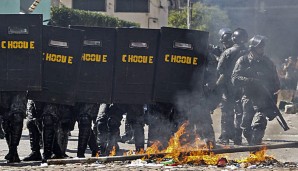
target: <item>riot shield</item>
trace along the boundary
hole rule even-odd
[[[42,15],[29,15],[7,14],[2,14],[0,17],[0,39],[1,43],[0,54],[0,90],[3,91],[40,91],[41,89],[42,46]]]
[[[155,60],[157,53],[158,42],[159,34],[159,30],[150,29],[130,28],[121,28],[117,30],[117,40],[115,62],[115,72],[113,86],[113,102],[117,103],[140,104],[151,103],[152,99],[153,85],[153,80],[155,64]]]
[[[85,36],[83,46],[83,54],[81,59],[80,68],[80,72],[78,78],[78,86],[76,96],[76,102],[99,103],[111,103],[112,91],[113,70],[114,58],[114,51],[116,35],[116,29],[114,28],[87,27],[80,26],[70,26],[73,28],[84,30]]]
[[[57,27],[47,26],[43,26],[43,69],[42,92],[30,92],[29,96],[32,100],[44,102],[70,105],[74,105],[75,101],[75,97],[77,78],[79,71],[79,65],[82,54],[83,35],[83,31],[79,30]]]
[[[208,32],[199,31],[173,28],[161,27],[161,35],[155,78],[154,95],[153,100],[157,102],[173,103],[177,97],[177,94],[187,91],[193,91],[194,85],[198,89],[203,86],[203,67],[206,60],[208,40]]]

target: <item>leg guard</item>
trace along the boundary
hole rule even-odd
[[[58,136],[57,134],[59,133],[56,133],[54,137],[53,146],[53,152],[54,154],[53,158],[57,159],[61,159],[65,157],[67,157],[67,155],[63,152],[61,147],[58,141]],[[67,138],[66,142],[67,140],[68,142],[68,136],[66,137],[64,138]],[[63,134],[66,136],[65,133]],[[63,141],[65,141],[64,139]]]
[[[144,150],[144,124],[142,123],[134,123],[133,122],[132,127],[134,131],[135,137],[134,135],[135,139],[134,137],[135,141],[135,147],[137,152],[141,152],[139,151]]]
[[[264,114],[259,112],[258,112],[253,119],[252,130],[252,139],[251,144],[254,145],[260,145],[262,142],[262,138],[264,137],[265,131],[267,124],[267,120]]]
[[[96,157],[98,154],[98,150],[99,152],[98,146],[96,140],[95,134],[94,133],[92,129],[90,132],[89,142],[88,140],[88,145],[90,149],[92,152],[91,158],[92,157]]]
[[[99,155],[104,156],[106,155],[106,149],[108,138],[108,130],[107,121],[106,121],[103,119],[99,120],[97,120],[97,142],[99,150],[97,151],[99,151]]]
[[[31,154],[23,159],[23,161],[38,161],[42,159],[41,157],[40,148],[40,138],[41,136],[36,124],[34,120],[28,120],[27,123],[27,127],[29,130],[30,143],[31,151],[32,151]]]
[[[79,117],[79,137],[78,146],[77,157],[82,158],[86,157],[84,155],[87,146],[89,139],[91,128],[91,120],[88,115],[83,115]]]
[[[119,149],[118,142],[118,141],[120,138],[120,130],[121,118],[119,121],[117,116],[115,119],[114,117],[110,117],[108,120],[108,140],[106,150],[107,153],[110,153],[113,149],[113,147],[115,147],[117,151]]]
[[[47,161],[46,160],[51,158],[53,150],[53,146],[55,134],[55,129],[54,120],[53,116],[49,115],[47,115],[43,116],[42,124],[43,126],[43,145],[44,149],[43,156],[43,161]]]
[[[23,126],[24,114],[22,113],[14,113],[13,115],[12,113],[13,119],[11,127],[11,133],[9,149],[9,154],[12,154],[10,155],[9,155],[8,159],[7,159],[9,163],[12,162],[20,162],[20,160],[17,151],[17,147],[19,144],[21,138]]]
[[[5,135],[4,137],[4,132],[2,126],[2,116],[0,116],[0,139],[4,139]]]

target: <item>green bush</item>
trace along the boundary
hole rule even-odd
[[[70,25],[78,25],[91,26],[112,27],[130,27],[132,26],[137,27],[141,26],[139,24],[127,21],[121,20],[115,17],[108,16],[97,12],[93,12],[74,9],[72,9],[65,7],[53,7],[51,10],[51,18],[50,25],[65,27],[67,27]]]

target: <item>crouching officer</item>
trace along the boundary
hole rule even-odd
[[[9,152],[5,157],[8,163],[16,162],[20,162],[19,156],[17,151],[17,147],[19,144],[21,138],[23,126],[23,121],[25,117],[26,113],[27,93],[25,92],[1,92],[1,111],[3,111],[3,128],[5,133],[5,137],[7,144],[9,148]]]
[[[97,130],[98,132],[97,139],[99,150],[100,155],[108,155],[111,150],[115,147],[118,151],[119,147],[117,143],[120,139],[120,127],[123,114],[127,113],[127,118],[131,124],[134,131],[135,141],[135,145],[136,151],[141,151],[144,147],[144,124],[143,105],[137,105],[115,104],[101,104],[99,110],[97,120]]]
[[[276,68],[272,61],[268,57],[264,55],[265,41],[264,36],[256,35],[250,40],[249,45],[249,54],[243,56],[239,58],[233,71],[232,77],[232,81],[235,86],[242,88],[243,92],[242,100],[243,112],[241,127],[243,130],[243,134],[247,140],[250,145],[257,145],[262,143],[262,139],[264,135],[267,124],[267,120],[266,117],[270,118],[271,113],[268,109],[268,96],[270,96],[269,98],[274,100],[275,93],[279,90],[280,86]],[[271,103],[274,101],[271,99]]]

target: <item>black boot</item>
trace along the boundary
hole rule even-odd
[[[42,157],[43,157],[42,161],[45,162],[52,157],[53,150],[53,146],[54,142],[55,131],[53,127],[44,127],[43,130],[43,153]]]
[[[23,125],[23,122],[17,122],[12,126],[11,137],[9,148],[9,152],[6,159],[8,160],[8,163],[20,162],[20,160],[17,151],[17,147],[21,138]],[[22,119],[21,121],[23,121]]]
[[[262,143],[262,138],[264,137],[265,131],[266,130],[260,129],[255,129],[257,128],[253,129],[252,133],[251,144],[252,145],[261,145]]]
[[[82,114],[84,113],[80,114],[79,120],[78,125],[79,123],[79,137],[78,144],[77,157],[81,158],[85,158],[85,153],[89,139],[91,130],[91,120],[88,115],[89,114]]]
[[[132,126],[134,131],[135,143],[135,145],[136,151],[139,152],[143,150],[144,150],[144,146],[145,142],[144,137],[144,125],[141,123],[136,123],[132,124]]]
[[[84,156],[86,150],[89,139],[91,129],[90,127],[86,127],[80,126],[79,131],[78,149],[77,153],[77,157],[81,158],[85,158],[85,154]]]
[[[9,148],[9,152],[6,159],[7,161],[7,163],[13,163],[20,162],[20,160],[19,156],[17,152],[17,148],[16,146],[12,146]]]
[[[9,132],[5,132],[5,137],[7,144],[10,150],[11,147],[10,146],[11,142],[10,144],[11,140],[11,133]],[[9,153],[4,157],[7,161],[9,159],[7,158],[12,158],[12,156],[10,155],[13,155]]]
[[[68,145],[69,132],[68,130],[60,129],[59,129],[57,133],[57,136],[55,136],[55,141],[57,141],[57,146],[55,145],[56,143],[54,142],[54,150],[56,146],[56,150],[59,146],[58,157],[60,152],[61,156],[68,157],[66,154],[67,145]],[[55,153],[54,154],[57,156]]]
[[[243,129],[243,135],[246,139],[249,145],[252,145],[252,132],[251,128],[246,128],[248,129]]]
[[[242,145],[242,129],[240,128],[236,128],[235,130],[234,145]]]
[[[120,137],[119,138],[119,133],[117,132],[114,133],[109,133],[108,135],[108,139],[105,152],[106,152],[107,156],[108,155],[114,150],[115,147],[116,152],[116,154],[119,149],[118,141]]]
[[[107,156],[108,154],[106,152],[107,143],[108,139],[108,133],[107,133],[108,131],[105,126],[106,125],[100,122],[98,122],[97,125],[97,134],[96,139],[97,137],[98,151],[98,155],[101,156]]]
[[[91,157],[95,157],[99,155],[98,153],[99,149],[97,144],[95,135],[94,134],[93,130],[91,130],[90,133],[88,144],[89,147],[92,152],[92,153]]]
[[[57,132],[54,137],[53,148],[53,152],[54,156],[52,156],[52,158],[57,159],[63,159],[64,157],[68,157],[65,153],[61,148],[61,147],[58,142],[58,139]]]
[[[35,124],[31,123],[28,123],[27,126],[29,130],[30,141],[31,151],[32,151],[28,156],[23,159],[23,161],[41,161],[42,159],[40,151],[40,133],[38,129]]]

